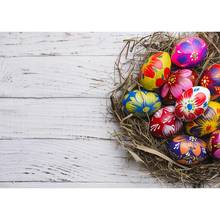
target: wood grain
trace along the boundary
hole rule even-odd
[[[0,139],[13,139],[17,138],[20,139],[45,138],[66,139],[70,139],[78,137],[86,137],[106,139],[110,139],[110,132],[113,132],[115,125],[107,114],[107,100],[103,99],[68,98],[64,99],[56,98],[58,99],[31,99],[0,99]]]
[[[0,141],[0,187],[105,187],[109,186],[118,187],[168,187],[173,186],[151,177],[145,169],[134,161],[128,161],[127,153],[112,140],[111,133],[118,127],[111,119],[107,111],[108,99],[108,92],[114,87],[113,78],[113,66],[116,58],[123,44],[123,38],[137,37],[138,33],[0,33]]]
[[[107,56],[100,57],[94,56],[90,56],[82,57],[78,56],[70,57],[64,57],[27,57],[5,58],[0,58],[0,97],[98,97],[96,98],[105,97],[114,88],[114,67],[115,57]]]
[[[124,151],[117,147],[115,143],[111,141],[83,139],[83,141],[79,139],[73,140],[0,140],[0,147],[1,151],[0,158],[0,181],[5,184],[8,182],[16,182],[20,183],[29,182],[33,184],[33,182],[40,183],[38,182],[50,183],[48,182],[67,183],[78,184],[83,183],[84,185],[101,184],[106,186],[114,184],[135,186],[136,183],[147,186],[154,183],[158,186],[158,182],[154,179],[149,179],[149,175],[144,168],[138,165],[132,161],[128,161],[127,155]]]
[[[129,38],[135,37],[147,34],[148,33],[137,33],[99,32],[92,33],[84,32],[79,33],[75,32],[71,33],[53,32],[48,33],[42,32],[43,33],[1,33],[0,38],[0,57],[13,57],[48,56],[85,56],[89,55],[102,56],[114,56],[118,54],[123,44],[123,40]]]

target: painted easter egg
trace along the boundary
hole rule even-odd
[[[212,157],[217,158],[215,159],[220,159],[220,130],[217,130],[211,134],[210,139],[208,145],[208,150]]]
[[[202,39],[198,37],[187,37],[176,44],[172,52],[171,58],[172,62],[173,63],[180,67],[184,68],[193,67],[199,64],[206,58],[208,50],[208,47],[205,41]]]
[[[170,74],[167,80],[162,87],[161,92],[161,96],[166,103],[171,103],[177,99],[181,96],[183,92],[193,87],[198,76],[198,75],[196,72],[189,69],[180,69],[175,71]]]
[[[201,116],[192,121],[186,123],[185,126],[186,132],[191,135],[200,137],[211,133],[219,128],[220,128],[220,118],[219,116],[220,104],[216,102],[210,101],[206,110]]]
[[[193,121],[204,113],[208,106],[208,104],[210,100],[210,93],[208,89],[204,87],[198,86],[196,86],[189,89],[182,93],[182,95],[177,99],[175,109],[175,115],[180,119],[184,121]]]
[[[148,90],[154,90],[158,88],[163,85],[163,84],[167,79],[169,75],[170,71],[171,63],[170,55],[166,52],[158,52],[149,57],[146,61],[142,66],[138,77],[140,83],[143,87],[144,88]]]
[[[220,64],[213,64],[206,69],[202,75],[201,79],[199,83],[199,85],[200,85],[209,89],[211,94],[211,99],[213,100],[219,97],[220,95]]]
[[[155,112],[161,107],[161,101],[159,95],[153,92],[149,92],[145,90],[133,90],[126,94],[122,102],[123,107],[125,112],[128,113],[132,113],[136,116],[142,117],[153,114]]]
[[[193,136],[181,135],[175,137],[168,143],[168,147],[167,147],[169,152],[175,161],[176,160],[179,164],[190,165],[195,164],[200,162],[207,158],[207,143],[202,140]]]
[[[165,138],[170,137],[177,133],[182,129],[183,125],[183,124],[180,120],[176,118],[174,113],[175,107],[173,106],[167,106],[157,111],[152,117],[150,121],[150,132],[151,132],[153,136],[158,137]]]

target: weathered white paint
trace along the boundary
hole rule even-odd
[[[0,140],[0,147],[1,151],[0,158],[0,179],[3,183],[4,181],[19,182],[59,182],[57,183],[66,182],[64,183],[72,182],[77,184],[81,183],[88,184],[114,184],[118,183],[121,184],[135,185],[136,183],[147,186],[157,182],[155,179],[149,178],[149,173],[141,166],[137,166],[133,161],[128,161],[127,154],[112,141],[85,139],[62,140],[44,139],[38,140]]]
[[[127,161],[127,153],[110,140],[110,133],[117,127],[114,123],[109,121],[109,116],[107,112],[107,92],[113,88],[113,68],[114,62],[122,46],[122,40],[126,38],[135,37],[137,33],[0,33],[0,159],[0,187],[74,187],[85,186],[144,187],[173,186],[151,177],[145,169],[133,161]]]
[[[58,57],[30,57],[0,58],[0,97],[105,97],[114,86],[114,72],[113,68],[115,60],[115,57],[109,56],[74,56],[70,57],[60,56]]]
[[[64,33],[60,32],[56,33],[42,33],[1,33],[0,40],[0,57],[13,57],[22,56],[26,57],[33,56],[83,56],[91,55],[102,56],[113,56],[117,55],[120,51],[123,44],[123,39],[146,35],[148,33],[133,33],[101,32],[89,33],[85,32],[77,33],[78,32],[70,33]]]
[[[106,139],[110,139],[110,132],[112,132],[115,124],[109,120],[110,118],[107,114],[107,99],[81,98],[71,98],[39,99],[9,99],[0,99],[0,139],[20,138],[18,139],[27,138],[46,138],[69,139],[77,137],[88,137]]]

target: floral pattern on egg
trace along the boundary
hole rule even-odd
[[[211,133],[219,128],[220,128],[220,117],[219,113],[220,109],[220,104],[216,102],[212,101],[210,101],[206,110],[201,116],[194,120],[185,124],[186,132],[191,135],[200,137]]]
[[[189,37],[182,40],[178,43],[175,46],[172,53],[171,57],[172,63],[176,64],[178,66],[183,68],[187,68],[196,66],[200,63],[205,59],[207,55],[208,49],[206,42],[202,39],[198,37]]]
[[[145,90],[133,90],[126,94],[122,102],[123,107],[125,112],[128,113],[132,113],[136,116],[143,117],[147,117],[145,116],[150,115],[157,111],[161,106],[161,102],[160,98],[158,94],[153,92],[149,92]]]
[[[165,138],[170,137],[177,133],[182,129],[183,125],[183,124],[180,120],[175,117],[174,113],[175,107],[173,106],[167,106],[157,111],[152,117],[150,121],[150,131],[153,136],[158,137]]]
[[[210,98],[210,93],[208,89],[204,87],[198,86],[197,86],[189,89],[184,92],[183,93],[179,98],[176,103],[175,109],[175,113],[177,117],[184,121],[192,121],[202,115],[205,111],[207,109]]]
[[[220,64],[213,64],[206,69],[202,75],[201,79],[199,84],[204,87],[208,88],[210,90],[211,94],[211,99],[213,100],[219,97],[220,97]]]
[[[183,92],[193,87],[196,79],[198,76],[198,74],[196,72],[189,69],[179,69],[181,70],[177,70],[169,75],[168,79],[162,87],[161,92],[161,96],[166,102],[171,103],[177,99],[181,96]]]
[[[140,84],[142,85],[144,89],[149,90],[154,90],[160,87],[164,84],[170,73],[171,62],[170,55],[166,52],[157,52],[148,58],[142,66],[138,77]]]
[[[211,134],[208,146],[208,150],[211,155],[212,156],[217,159],[220,159],[220,130],[217,130]]]
[[[181,135],[174,137],[169,143],[167,149],[168,147],[168,150],[171,155],[178,163],[186,165],[191,165],[196,164],[206,159],[208,154],[207,153],[207,143],[202,140],[193,136]]]

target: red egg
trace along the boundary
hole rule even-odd
[[[210,152],[211,156],[217,159],[220,159],[220,130],[217,130],[211,134],[208,146],[209,154]]]
[[[153,136],[158,137],[165,138],[170,137],[179,132],[182,128],[183,124],[180,120],[176,118],[174,113],[175,109],[175,107],[173,106],[167,106],[157,111],[153,116],[150,121],[150,132],[151,132]]]
[[[209,89],[211,94],[211,99],[213,100],[219,97],[220,95],[220,64],[213,64],[206,69],[202,75],[200,82],[200,85]]]

